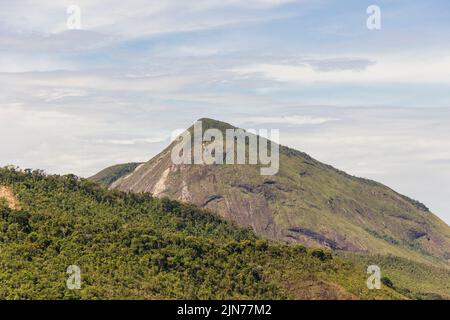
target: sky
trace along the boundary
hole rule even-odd
[[[400,192],[424,203],[443,220],[450,224],[450,121],[450,5],[449,1],[389,0],[378,1],[352,0],[222,0],[160,1],[138,0],[119,1],[79,0],[64,1],[1,0],[0,5],[0,144],[0,164],[43,169],[49,173],[74,173],[85,178],[112,164],[150,159],[169,143],[173,131],[189,127],[197,118],[210,117],[244,128],[279,129],[281,143],[305,152],[317,159],[354,175],[377,180]],[[369,5],[377,5],[381,11],[380,29],[372,30],[367,27]],[[68,8],[74,5],[79,9],[79,20]],[[79,28],[73,28],[73,21],[80,21]]]

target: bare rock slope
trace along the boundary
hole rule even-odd
[[[303,243],[308,246],[322,246],[340,250],[396,255],[419,261],[446,264],[450,256],[450,227],[429,211],[425,205],[400,194],[377,182],[351,176],[330,166],[317,161],[306,154],[283,146],[280,147],[280,170],[275,176],[261,176],[258,165],[174,165],[171,159],[173,144],[149,161],[138,166],[133,171],[122,176],[113,182],[109,187],[132,192],[148,192],[158,196],[164,196],[195,204],[201,207],[210,209],[226,219],[233,221],[242,226],[250,227],[258,234],[274,240]],[[202,119],[205,128],[218,128],[223,131],[227,128],[235,128],[229,124],[209,119]]]

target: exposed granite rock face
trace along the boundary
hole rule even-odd
[[[135,192],[147,192],[191,203],[212,210],[221,216],[242,226],[251,228],[258,234],[274,240],[303,243],[309,246],[319,246],[356,252],[389,253],[428,262],[431,256],[442,259],[450,256],[450,228],[416,201],[401,195],[381,184],[376,182],[351,176],[332,167],[319,162],[304,153],[285,147],[280,147],[280,170],[276,176],[260,176],[260,165],[175,165],[170,158],[173,144],[148,162],[140,165],[132,172],[112,183],[111,188]],[[222,130],[230,125],[222,123],[218,124]]]
[[[18,200],[14,194],[10,187],[0,185],[0,201],[5,201],[8,207],[12,210],[20,210],[20,205]]]

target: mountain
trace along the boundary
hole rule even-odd
[[[106,189],[99,185],[72,175],[63,176],[46,175],[39,171],[0,168],[0,299],[248,299],[400,299],[421,297],[410,284],[404,290],[401,282],[394,283],[386,277],[380,290],[369,290],[366,286],[366,264],[340,257],[326,250],[308,249],[301,245],[291,245],[272,242],[257,237],[249,230],[241,228],[205,210],[165,198],[158,199],[146,194],[135,194]],[[78,266],[81,273],[81,289],[67,290],[67,268],[72,265]],[[439,294],[443,289],[433,287],[431,298],[450,298]],[[449,283],[450,273],[446,272],[439,283]]]
[[[165,196],[177,200],[194,204],[218,213],[222,217],[243,227],[251,227],[256,234],[272,240],[283,242],[304,244],[309,247],[324,247],[336,250],[384,255],[389,254],[421,262],[447,266],[450,258],[450,227],[429,211],[425,205],[400,194],[378,182],[352,176],[316,160],[305,153],[280,145],[279,170],[275,176],[261,176],[261,163],[255,164],[229,165],[225,164],[203,165],[173,164],[171,154],[178,141],[174,141],[166,149],[146,163],[138,165],[132,172],[124,174],[110,184],[110,188],[135,193],[150,193],[159,197]],[[220,132],[237,128],[226,123],[210,119],[201,119],[203,132],[216,127]],[[231,149],[225,145],[223,150],[226,154]],[[194,133],[194,126],[185,132]],[[203,149],[208,148],[208,143],[203,143]]]
[[[134,171],[141,163],[128,163],[116,165],[106,168],[99,172],[95,175],[89,178],[92,181],[100,184],[104,186],[109,186],[121,177],[130,173]]]

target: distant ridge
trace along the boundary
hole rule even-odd
[[[95,175],[88,179],[92,181],[100,184],[106,186],[110,185],[120,178],[134,171],[136,167],[142,163],[127,163],[125,164],[120,164],[109,167],[104,169]]]

